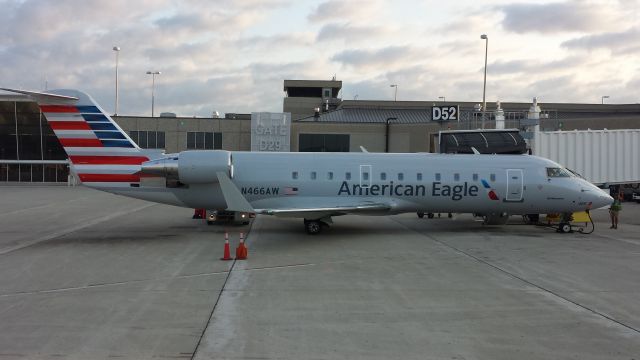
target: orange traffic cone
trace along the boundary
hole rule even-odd
[[[248,254],[248,250],[244,242],[244,233],[240,233],[240,241],[239,245],[236,250],[236,260],[244,260],[246,259]]]
[[[225,232],[225,237],[224,254],[221,260],[233,260],[233,258],[231,258],[230,254],[229,237],[227,232]]]

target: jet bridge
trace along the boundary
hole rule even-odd
[[[527,146],[525,141],[520,134],[518,129],[484,129],[480,130],[462,130],[440,131],[438,148],[440,153],[474,154],[473,148],[482,154],[522,154],[527,152]]]

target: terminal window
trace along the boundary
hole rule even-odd
[[[187,149],[222,149],[222,133],[218,132],[187,132]]]
[[[160,149],[165,149],[165,132],[159,131],[130,131],[130,136],[135,143],[141,148]]]
[[[349,152],[350,146],[350,135],[346,134],[299,134],[299,152]]]

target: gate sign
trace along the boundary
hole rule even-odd
[[[251,116],[251,151],[290,152],[290,141],[291,113],[253,112]]]
[[[459,121],[459,105],[448,105],[446,106],[432,106],[432,121]]]

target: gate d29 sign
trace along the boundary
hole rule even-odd
[[[290,113],[253,112],[251,118],[251,151],[290,152],[290,137],[291,117]]]

